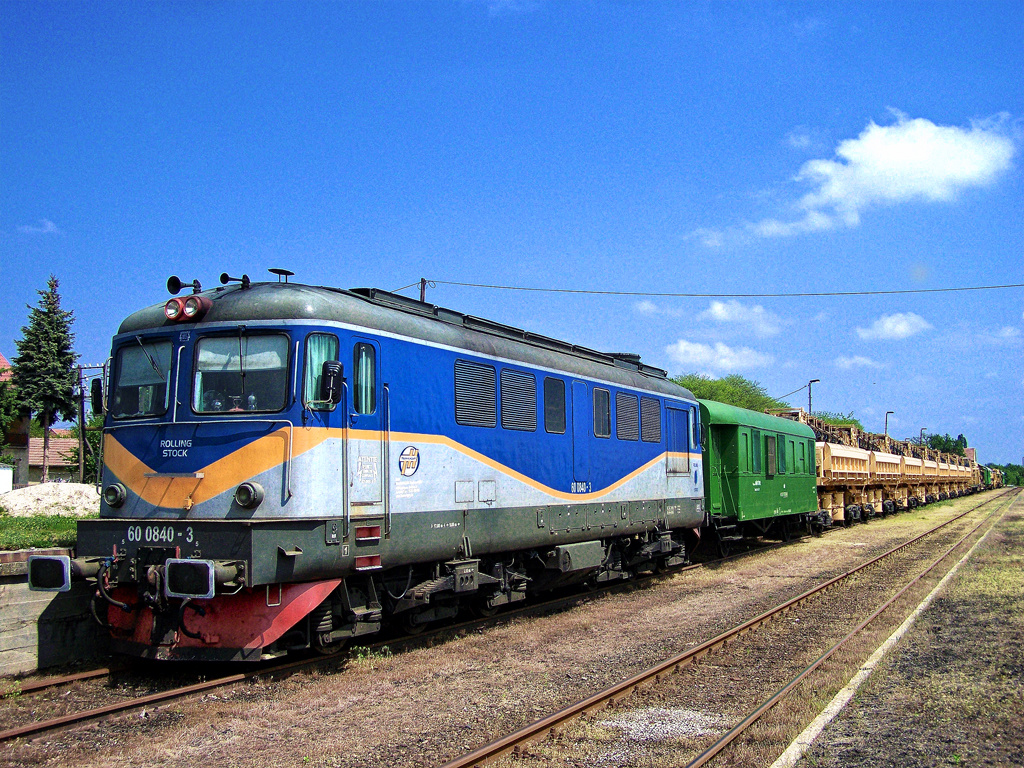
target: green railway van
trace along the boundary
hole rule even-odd
[[[810,428],[798,422],[713,401],[700,400],[700,419],[705,428],[703,436],[703,458],[708,521],[724,541],[769,533],[787,538],[791,529],[818,520],[818,506],[815,464],[815,436]]]

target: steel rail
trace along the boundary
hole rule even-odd
[[[977,510],[1004,497],[1008,491],[973,507],[875,557],[847,572],[826,581],[781,604],[750,619],[693,648],[675,655],[637,674],[526,726],[513,733],[495,740],[444,764],[441,768],[469,768],[483,765],[511,752],[517,751],[521,745],[540,740],[568,722],[590,713],[608,707],[647,684],[660,682],[662,677],[675,673],[745,633],[762,625],[772,618],[787,611],[794,606],[875,564],[901,551],[912,544]]]
[[[226,676],[84,711],[0,731],[0,743],[80,723],[98,719],[154,704],[158,704],[258,677],[271,677],[282,672],[320,666],[330,663],[332,656],[310,659],[303,659]],[[470,627],[485,626],[524,614],[541,612],[597,594],[592,593],[562,597],[525,607],[518,611],[503,613],[497,616],[440,628],[423,634],[378,641],[369,645],[370,649],[410,642],[419,642]],[[770,545],[726,557],[673,569],[669,573],[674,574],[752,555],[779,545]],[[67,677],[61,682],[68,683],[81,679],[95,678],[110,673],[97,670]],[[611,591],[636,584],[635,580],[609,583],[602,591]],[[995,500],[991,499],[941,524],[922,536],[951,523],[970,512]],[[51,687],[59,682],[40,681],[31,688],[22,688],[23,692]],[[916,538],[903,544],[893,552],[917,540]],[[756,619],[747,623],[755,626],[761,622]],[[704,646],[699,646],[690,653],[700,650]]]
[[[822,654],[782,688],[758,707],[711,746],[687,764],[684,768],[700,768],[726,748],[758,720],[765,713],[779,702],[826,661],[936,568],[986,523],[991,522],[990,531],[1005,514],[1009,507],[1007,507],[996,521],[992,519],[1000,510],[995,510],[982,520],[901,589],[848,632],[843,638]]]
[[[90,710],[74,713],[47,720],[29,724],[0,732],[0,742],[56,729],[61,727],[128,711],[152,704],[157,704],[167,701],[261,676],[270,676],[277,673],[310,664],[309,660],[301,660],[278,665],[269,669],[261,669],[227,676],[107,705]]]
[[[32,681],[14,681],[8,686],[12,692],[21,695],[37,692],[83,680],[94,679],[111,675],[114,671],[122,671],[123,668],[112,667],[108,668],[101,668],[63,676],[48,677]]]
[[[271,677],[278,673],[329,664],[333,657],[317,657],[310,659],[303,659],[215,679],[105,706],[1,731],[0,742],[7,741],[127,711],[150,704],[156,704],[261,676]],[[520,616],[568,607],[582,599],[588,599],[606,592],[644,582],[635,580],[609,583],[590,593],[563,596],[497,615],[437,628],[420,634],[380,640],[365,646],[370,650],[408,643],[416,644],[442,636],[471,628],[488,626]],[[13,686],[11,690],[19,695],[39,692],[61,685],[108,676],[113,672],[124,671],[127,667],[110,667],[59,677],[53,677]],[[700,568],[705,564],[691,564],[654,577]],[[738,553],[725,559],[741,558],[762,550],[759,548],[750,552]]]

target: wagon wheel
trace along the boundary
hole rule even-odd
[[[728,542],[724,541],[721,535],[717,529],[715,529],[716,547],[720,558],[727,558],[730,554],[731,549]]]
[[[791,542],[792,537],[792,533],[788,519],[781,521],[781,540],[785,543]]]

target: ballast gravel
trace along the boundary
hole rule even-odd
[[[758,613],[975,504],[980,497],[971,497],[763,551],[742,559],[675,574],[650,585],[593,599],[571,610],[549,616],[509,618],[508,622],[396,655],[381,651],[354,653],[334,671],[304,672],[276,681],[261,680],[148,712],[54,735],[35,741],[10,743],[0,754],[0,765],[189,766],[200,764],[240,768],[273,764],[346,768],[435,766],[609,686],[674,653],[696,645]],[[610,712],[601,718],[607,728],[643,739],[661,729],[685,738],[726,728],[711,710],[665,707],[633,722]]]

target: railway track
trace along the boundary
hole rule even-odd
[[[135,696],[77,712],[72,712],[46,720],[28,723],[0,731],[0,742],[27,737],[34,737],[82,723],[115,717],[131,710],[159,707],[179,699],[258,678],[273,678],[312,668],[325,669],[338,664],[342,657],[318,657],[276,664],[139,696]],[[392,650],[402,650],[523,616],[556,612],[604,594],[656,582],[665,576],[652,574],[646,578],[616,583],[589,593],[559,597],[492,617],[448,625],[416,635],[386,638],[365,647],[369,651],[379,651],[386,645]],[[66,685],[82,681],[102,681],[120,668],[98,670],[23,684],[20,694],[40,693],[59,685]],[[668,572],[668,577],[685,571],[745,558],[782,545],[778,544],[763,544],[725,558],[674,569]],[[958,519],[963,515],[945,522],[923,535],[933,532]]]
[[[87,709],[0,730],[0,743],[20,738],[40,735],[75,725],[113,717],[137,709],[164,705],[179,699],[258,678],[271,678],[307,669],[328,667],[347,657],[317,656],[280,663],[264,664],[245,672],[222,676],[141,696],[134,696]],[[699,569],[710,563],[716,564],[740,559],[784,545],[780,543],[753,543],[745,551],[709,561],[674,568],[662,573],[647,573],[633,579],[603,585],[585,593],[578,592],[545,600],[502,612],[496,616],[479,618],[441,626],[418,633],[387,637],[361,647],[370,653],[383,650],[402,651],[464,632],[477,630],[516,618],[558,612],[603,595],[647,585],[666,577],[690,570]],[[112,666],[71,674],[15,683],[11,692],[19,696],[39,694],[79,682],[108,683],[115,674],[129,672],[131,667]],[[145,688],[161,682],[143,680],[140,684]]]
[[[828,580],[774,607],[693,648],[666,659],[624,680],[572,705],[533,722],[514,732],[491,742],[445,764],[442,768],[467,768],[492,764],[509,755],[515,755],[517,765],[531,765],[532,750],[550,737],[567,738],[566,752],[573,752],[574,745],[568,733],[575,723],[594,717],[608,709],[620,709],[634,693],[651,690],[707,656],[737,642],[742,637],[792,611],[838,586],[866,576],[877,566],[927,538],[944,531],[973,513],[1019,492],[1011,490],[985,501],[902,543],[846,572]],[[702,766],[728,748],[768,711],[848,644],[850,640],[896,603],[988,522],[993,524],[994,513],[987,513],[977,523],[972,525],[924,569],[881,605],[875,607],[838,641],[798,672],[771,696],[742,718],[724,735],[685,764],[689,768]],[[552,754],[535,755],[545,761]],[[685,759],[681,753],[676,759]]]

